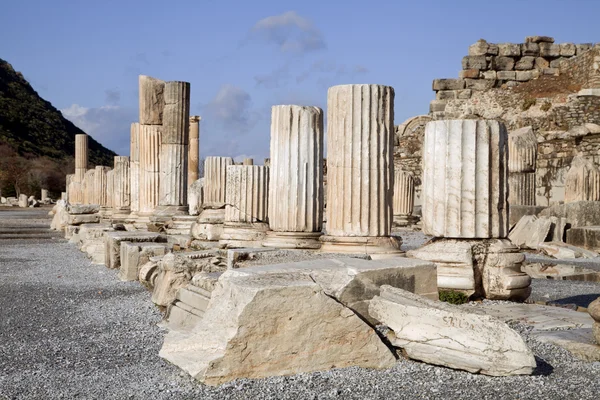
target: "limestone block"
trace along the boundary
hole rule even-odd
[[[560,242],[548,242],[546,243],[540,243],[537,247],[541,250],[546,254],[552,257],[559,259],[588,258],[593,258],[598,257],[598,253],[596,252],[580,248],[575,246]]]
[[[203,207],[204,199],[204,178],[200,178],[193,182],[188,189],[188,197],[189,215],[199,215]]]
[[[532,71],[516,71],[516,81],[522,82],[531,80],[534,77]]]
[[[183,207],[187,205],[187,167],[188,145],[164,143],[161,144],[160,161],[159,194],[158,201],[159,206],[178,206]]]
[[[139,276],[138,277],[139,281],[143,286],[152,291],[154,289],[156,278],[158,274],[158,263],[162,257],[151,257],[149,261],[140,268]]]
[[[140,75],[139,78],[139,123],[146,125],[161,125],[163,122],[163,112],[165,104],[164,99],[165,82],[148,76]]]
[[[147,242],[166,243],[167,239],[165,235],[157,233],[137,231],[130,232],[126,231],[118,231],[114,232],[104,232],[104,239],[105,264],[108,268],[115,269],[120,267],[121,242],[125,241],[134,242]]]
[[[516,78],[516,72],[514,71],[498,71],[497,74],[497,79],[500,80],[515,80]]]
[[[534,68],[535,57],[531,56],[524,56],[517,60],[517,61],[515,65],[515,70],[520,71],[525,71],[530,70]]]
[[[163,256],[169,252],[168,245],[160,243],[134,243],[123,241],[121,243],[121,252],[120,256],[121,264],[119,274],[119,278],[124,281],[134,281],[139,279],[139,273],[142,266],[148,262],[149,262],[151,257],[159,256]]]
[[[439,112],[443,112],[445,109],[447,104],[447,100],[432,100],[430,103],[430,112],[432,113]]]
[[[94,200],[95,200],[94,184],[95,169],[92,169],[85,172],[83,184],[84,194],[84,204],[96,204]]]
[[[403,215],[405,216],[412,215],[414,207],[414,198],[415,194],[414,183],[414,176],[412,173],[401,170],[395,170],[395,172],[393,202],[393,212],[394,216],[399,215]]]
[[[554,38],[547,36],[527,36],[525,40],[526,43],[554,43]]]
[[[68,223],[68,219],[69,215],[66,208],[66,203],[63,199],[57,203],[55,207],[55,212],[51,224],[50,229],[62,232]]]
[[[432,86],[434,91],[443,90],[459,90],[465,88],[465,84],[464,80],[460,79],[435,79]]]
[[[558,68],[547,68],[541,71],[544,75],[548,75],[557,76],[561,73],[560,72]]]
[[[79,232],[80,250],[86,253],[91,260],[93,264],[105,265],[104,238],[104,232],[114,231],[114,228],[108,224],[100,223],[95,223],[93,224],[84,224],[80,226]]]
[[[566,218],[567,222],[573,227],[596,226],[600,226],[600,202],[596,201],[577,201],[571,203],[555,205],[540,212],[539,216]]]
[[[95,204],[81,205],[72,204],[68,204],[66,207],[68,213],[73,215],[78,214],[93,214],[98,213],[100,208],[99,205]]]
[[[323,111],[317,107],[306,107],[291,105],[272,106],[270,157],[271,163],[269,168],[268,205],[269,224],[272,231],[285,232],[320,232],[322,228],[324,196],[323,177]]]
[[[462,69],[465,70],[469,69],[488,70],[488,62],[485,56],[465,56],[462,60]]]
[[[99,214],[69,214],[67,221],[68,225],[79,225],[84,224],[97,223],[101,220]]]
[[[488,90],[494,87],[496,80],[494,79],[465,79],[466,88],[468,89],[477,90]]]
[[[369,306],[369,311],[394,331],[388,337],[392,345],[402,348],[410,358],[433,364],[494,376],[527,375],[532,374],[537,364],[533,354],[520,335],[503,322],[490,316],[472,313],[463,308],[429,300],[400,289],[384,286],[380,296],[374,297]]]
[[[600,169],[595,165],[593,161],[580,157],[575,157],[572,162],[570,168],[565,177],[565,203],[570,203],[578,201],[600,201]]]
[[[522,248],[527,248],[536,249],[540,243],[545,242],[552,228],[552,222],[549,218],[543,217],[537,217],[534,215],[527,215],[522,217],[509,234],[509,239],[516,245]]]
[[[437,91],[436,94],[436,99],[441,100],[451,100],[456,99],[458,91],[450,90],[443,90],[441,91]]]
[[[579,55],[591,49],[593,45],[592,43],[588,43],[584,44],[577,44],[576,47],[576,55]]]
[[[219,280],[202,321],[189,333],[168,332],[159,355],[183,369],[192,376],[206,384],[215,385],[241,378],[255,378],[327,370],[333,366],[338,367],[358,366],[369,368],[386,368],[395,365],[394,357],[374,331],[350,310],[325,294],[321,287],[305,274],[296,274],[232,276],[226,272]]]
[[[519,44],[507,43],[498,44],[499,51],[498,54],[500,56],[513,57],[517,57],[521,55],[521,49]]]
[[[547,43],[540,43],[539,45],[540,55],[543,57],[557,57],[561,55],[561,48],[559,44]]]
[[[521,54],[524,56],[531,56],[536,57],[540,55],[540,45],[537,43],[531,42],[528,42],[521,44]]]
[[[484,80],[493,80],[495,81],[497,76],[496,71],[492,70],[488,71],[482,71],[481,76],[482,74],[481,78]]]
[[[493,65],[495,70],[500,71],[512,71],[515,65],[515,59],[512,57],[500,56],[493,58]]]
[[[470,89],[467,89],[463,90],[457,91],[457,98],[460,99],[470,99],[472,95],[472,90]]]
[[[542,57],[537,57],[535,60],[534,67],[539,70],[542,70],[550,67],[550,62],[544,58]]]
[[[476,42],[476,43],[469,46],[468,56],[484,56],[487,54],[489,46],[488,42],[482,39],[481,39]]]
[[[234,164],[232,157],[207,157],[205,160],[205,165],[204,169],[205,177],[204,206],[210,208],[221,208],[225,206],[226,185],[227,177],[227,167]]]
[[[429,122],[426,126],[423,150],[423,176],[422,191],[423,201],[422,212],[423,232],[436,237],[471,238],[504,238],[508,234],[507,169],[507,134],[503,123],[491,120],[442,120]]]
[[[471,78],[475,79],[479,78],[480,74],[480,70],[478,69],[467,69],[459,71],[459,77],[460,79]]]
[[[550,62],[548,67],[545,68],[560,68],[561,63],[568,59],[564,57],[560,57],[550,61]]]
[[[114,204],[114,170],[110,169],[112,170],[107,171],[106,178],[106,182],[107,202],[106,207],[108,208],[112,208]]]
[[[515,172],[509,174],[509,193],[508,202],[512,208],[513,205],[536,206],[536,176],[535,172],[529,172],[519,173]]]
[[[573,227],[567,230],[567,243],[587,249],[598,251],[600,251],[600,226],[587,226],[583,227]]]

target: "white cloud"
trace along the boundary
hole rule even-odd
[[[206,107],[207,114],[220,124],[227,132],[224,134],[242,134],[251,130],[254,126],[256,122],[256,116],[252,109],[252,99],[249,93],[239,87],[225,83],[219,90],[215,96]]]
[[[252,29],[252,32],[260,35],[266,41],[277,46],[281,52],[300,53],[305,53],[324,49],[326,46],[324,38],[322,34],[314,25],[311,21],[301,16],[294,11],[289,11],[282,14],[267,17],[257,22]]]

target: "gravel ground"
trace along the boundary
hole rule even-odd
[[[498,378],[461,372],[402,359],[392,369],[380,371],[351,368],[259,380],[240,380],[214,388],[198,384],[177,368],[160,359],[158,353],[165,332],[156,326],[162,317],[150,300],[150,293],[134,282],[125,283],[118,281],[116,272],[90,263],[75,247],[56,237],[7,239],[0,233],[0,375],[0,399],[54,399],[58,398],[113,399],[139,398],[144,399],[192,398],[213,399],[342,399],[421,399],[598,399],[600,391],[600,363],[585,363],[572,358],[569,353],[552,345],[539,343],[529,336],[526,327],[515,325],[515,329],[522,333],[537,357],[538,368],[533,376]],[[0,212],[0,227],[26,225],[39,228],[50,222],[42,216],[48,211],[4,211]],[[561,287],[571,287],[565,292],[568,296],[587,295],[591,289],[578,282],[551,281]],[[536,295],[540,288],[537,280],[533,288]],[[542,291],[553,290],[551,286],[545,286]]]

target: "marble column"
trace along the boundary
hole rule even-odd
[[[130,170],[129,157],[125,156],[116,156],[114,159],[114,169],[113,180],[114,178],[113,186],[114,184],[113,209],[118,216],[124,215],[128,215],[130,211]]]
[[[74,188],[72,184],[74,182],[75,174],[67,174],[65,179],[65,183],[66,201],[71,202],[73,198],[74,194],[73,192]]]
[[[163,114],[165,103],[164,98],[164,94],[166,82],[158,79],[143,75],[139,75],[139,123],[143,125],[162,125],[163,121]]]
[[[110,169],[107,173],[107,181],[106,189],[107,201],[106,208],[107,206],[106,214],[110,215],[113,211],[114,201],[114,182],[115,184],[114,173],[115,173],[114,169]]]
[[[254,159],[252,158],[245,158],[242,163],[242,165],[254,165]]]
[[[189,144],[188,167],[188,187],[192,185],[195,181],[199,179],[199,135],[200,131],[199,126],[201,120],[201,116],[191,116],[189,119]]]
[[[526,127],[510,132],[508,136],[508,146],[509,194],[508,201],[510,205],[536,206],[536,179],[535,175],[537,154],[537,139],[531,127]]]
[[[78,182],[83,182],[87,170],[88,158],[88,135],[84,134],[76,134],[75,137],[75,180]]]
[[[582,157],[575,157],[573,160],[565,178],[565,203],[570,203],[580,201],[600,201],[600,169],[595,165],[593,161]]]
[[[269,228],[268,221],[268,199],[269,177],[269,167],[259,166],[232,165],[227,167],[227,182],[225,215],[223,232],[219,243],[229,248],[242,247],[260,247],[266,232]]]
[[[94,204],[94,199],[95,195],[94,188],[94,181],[95,169],[90,169],[85,173],[84,178],[83,186],[84,194],[84,199],[83,204]]]
[[[269,220],[270,230],[263,245],[268,247],[318,249],[322,243],[318,240],[321,235],[323,216],[323,112],[319,107],[305,107],[293,105],[272,106],[270,158],[269,207]]]
[[[423,203],[422,213],[423,233],[437,237],[454,238],[506,238],[508,233],[507,134],[504,124],[491,120],[438,120],[426,124],[423,152],[423,181],[422,185]]]
[[[41,201],[44,202],[48,200],[48,190],[46,189],[41,189]]]
[[[138,214],[146,216],[153,213],[158,204],[160,171],[161,126],[155,125],[140,125],[139,132],[139,149],[140,165],[139,210]]]
[[[132,123],[130,129],[130,202],[131,215],[132,214],[136,215],[140,208],[139,196],[140,190],[140,173],[139,140],[140,123]]]
[[[174,215],[180,215],[187,214],[187,193],[189,126],[190,84],[186,82],[172,81],[165,84],[164,95],[165,106],[164,107],[160,154],[159,204],[155,212],[155,217],[161,219],[169,219]]]
[[[394,172],[393,160],[394,116],[393,112],[394,92],[392,87],[386,86],[366,85],[344,85],[331,87],[328,91],[328,171],[327,196],[328,200],[327,213],[327,236],[321,236],[323,252],[335,252],[366,253],[378,258],[401,254],[399,237],[390,237],[393,217],[392,203]]]
[[[106,208],[108,203],[107,200],[107,174],[110,168],[106,166],[95,166],[94,182],[94,186],[95,198],[94,203],[99,205],[102,208]]]
[[[398,226],[407,226],[414,222],[414,218],[411,218],[413,213],[414,205],[415,192],[414,177],[412,173],[401,170],[395,170],[394,188],[393,197],[393,206],[394,224]]]

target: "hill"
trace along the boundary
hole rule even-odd
[[[85,133],[71,122],[63,117],[62,113],[49,102],[40,97],[27,81],[21,73],[15,71],[11,65],[4,60],[0,59],[0,144],[8,144],[22,156],[33,157],[46,157],[58,161],[74,156],[75,140],[75,135]],[[89,153],[88,158],[91,167],[95,165],[103,165],[112,166],[115,153],[103,146],[90,136],[88,142]]]

